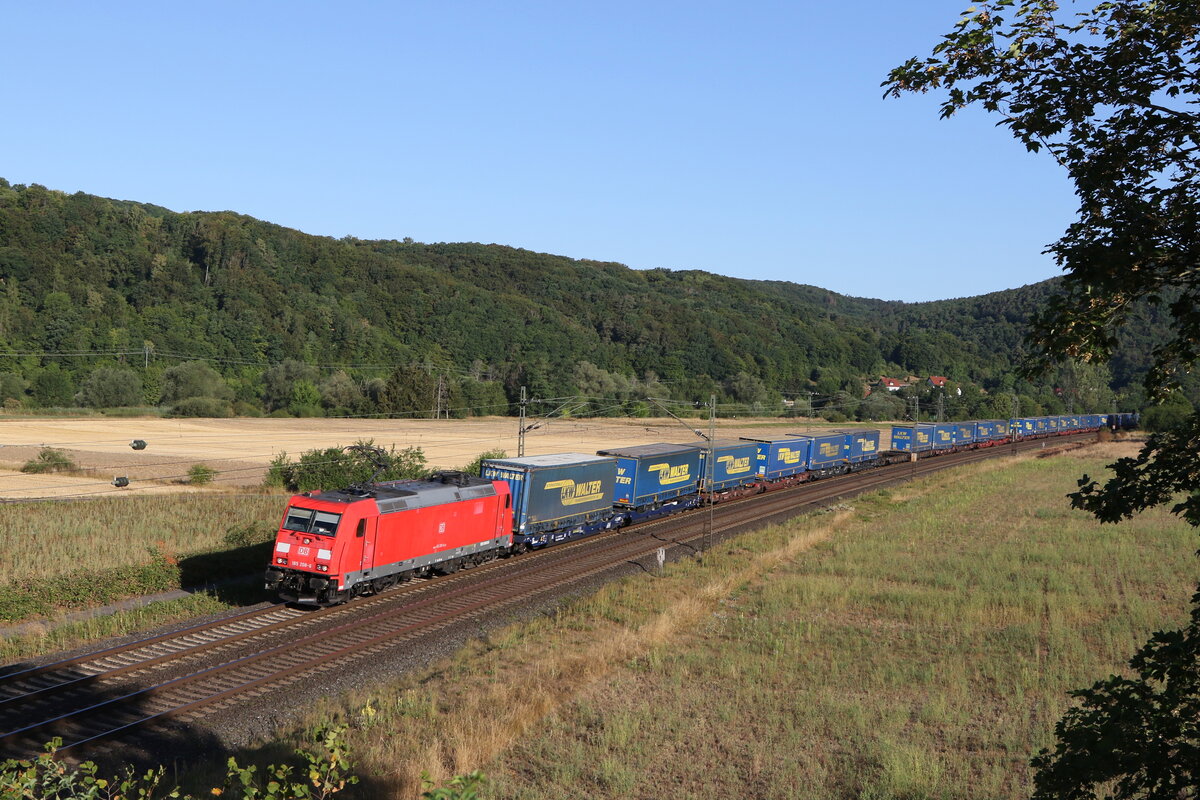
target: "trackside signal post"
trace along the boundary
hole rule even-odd
[[[705,434],[698,429],[693,428],[671,411],[658,398],[647,398],[656,404],[666,413],[690,431],[695,436],[707,440],[705,473],[708,498],[707,502],[708,510],[705,526],[702,551],[706,551],[712,546],[714,535],[714,513],[715,493],[713,489],[715,481],[715,424],[717,407],[715,394],[711,394],[708,405],[709,417],[709,434]]]

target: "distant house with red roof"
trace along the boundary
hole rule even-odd
[[[892,392],[897,391],[906,385],[904,381],[898,379],[882,376],[881,377],[877,385],[882,387]]]
[[[931,387],[945,389],[947,382],[947,378],[943,376],[929,376],[928,381]]]

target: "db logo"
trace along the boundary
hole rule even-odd
[[[298,556],[307,556],[311,553],[311,548],[307,547],[298,547],[297,552]]]

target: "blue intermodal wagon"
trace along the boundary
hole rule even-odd
[[[891,438],[891,449],[896,451],[921,453],[933,450],[935,425],[927,423],[916,423],[918,424],[899,425],[893,426]]]
[[[976,443],[975,430],[975,426],[973,422],[960,422],[954,424],[955,430],[955,445],[961,448],[970,447]]]
[[[1006,440],[1009,436],[1010,429],[1008,421],[1002,420],[987,420],[975,422],[975,440],[977,444],[984,445],[990,442],[994,442]]]
[[[860,464],[877,458],[880,451],[880,431],[876,429],[852,429],[841,432],[846,435],[846,458],[850,464]]]
[[[603,528],[611,517],[617,464],[613,458],[575,453],[566,453],[519,458],[485,459],[480,472],[485,479],[508,481],[512,495],[513,509],[514,543],[535,547]]]
[[[821,433],[805,434],[792,433],[788,435],[800,438],[805,438],[811,441],[809,456],[809,470],[819,475],[842,471],[848,464],[848,438],[846,433],[842,431],[830,431]]]
[[[952,423],[934,423],[934,450],[941,450],[952,449],[955,445],[955,437],[957,430],[957,426]]]
[[[741,440],[722,440],[711,443],[715,459],[711,487],[713,491],[721,491],[755,482],[757,478],[758,445],[753,442]],[[701,445],[701,472],[706,483],[709,475],[707,462],[708,445]]]
[[[701,477],[701,446],[694,444],[677,444],[658,443],[645,445],[616,448],[600,451],[598,455],[616,458],[616,485],[614,500],[618,507],[638,510],[651,508],[678,497],[697,494]]]
[[[765,481],[774,481],[805,473],[808,469],[809,454],[812,442],[807,438],[791,436],[754,438],[743,436],[744,440],[757,444],[756,474]]]

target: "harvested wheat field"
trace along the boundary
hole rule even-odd
[[[216,471],[215,488],[259,486],[270,462],[282,452],[294,457],[308,450],[344,446],[368,439],[383,447],[420,447],[431,467],[452,468],[467,464],[483,451],[500,450],[516,456],[518,420],[508,417],[443,420],[272,419],[254,418],[218,419],[106,418],[98,417],[55,420],[33,418],[0,420],[0,499],[23,499],[118,492],[110,483],[115,476],[129,477],[133,491],[184,490],[189,468],[200,463]],[[526,455],[566,452],[590,453],[614,446],[669,442],[703,441],[676,420],[668,419],[545,419],[526,436]],[[807,420],[718,420],[718,438],[803,432],[812,427]],[[46,447],[61,449],[80,469],[72,475],[25,475],[16,471]],[[145,450],[133,451],[129,445],[134,438],[148,442]],[[690,424],[707,433],[708,422],[694,419]]]

